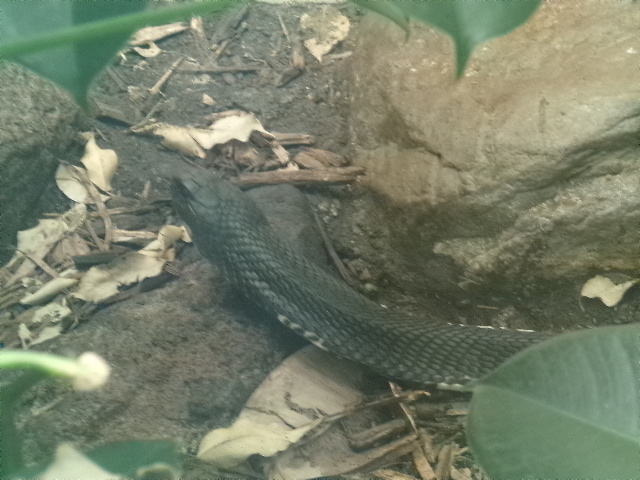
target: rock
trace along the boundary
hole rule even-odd
[[[572,277],[593,270],[637,270],[640,211],[640,97],[638,89],[638,72],[640,11],[633,2],[597,3],[573,2],[545,2],[527,24],[508,35],[481,46],[474,54],[463,78],[456,82],[452,43],[443,33],[416,23],[406,43],[403,30],[386,20],[370,14],[364,21],[354,54],[352,129],[355,163],[367,167],[366,184],[393,205],[392,231],[409,235],[403,242],[411,247],[400,254],[424,265],[438,257],[448,259],[460,268],[457,278],[447,279],[454,284],[464,277],[487,285],[520,286],[536,281]]]
[[[318,233],[313,217],[313,212],[304,194],[296,188],[290,185],[278,185],[276,186],[267,186],[255,188],[247,191],[248,195],[258,204],[265,214],[270,224],[281,239],[290,245],[308,259],[321,266],[328,266],[328,259],[322,241]]]
[[[60,158],[70,160],[66,155],[75,140],[79,127],[79,109],[69,96],[46,81],[16,65],[5,62],[0,66],[0,205],[2,213],[0,230],[0,265],[14,254],[6,245],[16,245],[16,231],[29,227],[40,215],[41,211],[36,207],[46,185],[53,182],[53,176]]]

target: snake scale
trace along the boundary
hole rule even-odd
[[[384,376],[423,383],[462,384],[481,377],[524,348],[549,337],[549,334],[440,323],[407,317],[382,307],[351,289],[341,281],[295,252],[281,240],[269,226],[265,217],[253,200],[232,184],[209,173],[189,173],[173,179],[172,194],[176,211],[190,228],[194,242],[203,256],[220,268],[228,280],[249,300],[316,345],[338,355],[366,365]]]

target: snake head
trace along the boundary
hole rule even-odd
[[[267,222],[263,214],[254,202],[236,186],[210,172],[204,171],[189,171],[173,178],[171,191],[176,211],[189,227],[196,238],[216,236],[216,232],[226,232],[230,222],[236,222],[240,219],[259,225]]]

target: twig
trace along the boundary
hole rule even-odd
[[[112,66],[110,66],[106,68],[106,72],[114,83],[115,83],[117,87],[120,92],[126,92],[127,90],[127,85],[122,79],[115,71]]]
[[[318,217],[315,211],[312,210],[315,221],[326,251],[341,277],[348,284],[353,287],[358,283],[349,272],[335,250]]]
[[[258,65],[226,66],[219,66],[212,65],[208,66],[204,66],[194,67],[186,66],[181,68],[177,70],[177,72],[184,73],[210,73],[214,74],[218,73],[239,72],[250,72],[259,70],[262,67]]]
[[[295,145],[312,145],[317,141],[313,135],[305,134],[286,133],[282,133],[270,132],[271,134],[278,143],[284,146]]]
[[[165,73],[161,77],[154,86],[149,89],[149,92],[152,96],[160,94],[162,89],[168,80],[182,62],[184,57],[180,57],[175,61],[173,63]]]
[[[190,31],[191,33],[197,48],[202,58],[206,58],[209,52],[208,45],[208,40],[204,31],[203,26],[203,22],[202,17],[196,17],[191,19],[190,24]]]
[[[214,46],[219,46],[223,41],[227,41],[234,36],[236,29],[240,26],[242,21],[249,11],[249,5],[247,4],[235,11],[232,11],[219,22],[216,30],[212,36],[211,40]]]
[[[277,16],[279,21],[279,22],[283,32],[288,42],[291,42],[289,34],[287,29],[281,16],[279,12]]]
[[[300,170],[296,171],[286,170],[277,170],[266,172],[256,172],[243,174],[233,179],[232,182],[240,186],[246,186],[269,185],[285,183],[295,185],[306,185],[321,184],[328,185],[350,183],[356,180],[359,176],[364,174],[365,170],[363,167],[349,166],[351,167],[341,167],[313,170]]]
[[[112,221],[107,211],[106,206],[102,199],[101,195],[98,191],[97,188],[89,178],[87,172],[83,169],[77,168],[75,171],[94,202],[98,211],[98,215],[102,218],[105,229],[104,239],[100,240],[91,226],[86,220],[85,224],[100,251],[108,251],[110,246],[112,234]]]
[[[89,221],[85,220],[85,227],[89,233],[97,248],[101,251],[108,251],[108,247],[105,247],[104,242],[100,239],[95,231]],[[94,212],[95,216],[99,216],[99,212]]]
[[[36,265],[46,273],[53,278],[57,278],[59,277],[58,273],[43,260],[36,258],[25,252],[19,249],[15,249]]]

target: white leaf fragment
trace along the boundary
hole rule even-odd
[[[65,289],[69,288],[77,283],[79,280],[72,278],[67,278],[59,277],[48,282],[35,292],[24,296],[20,301],[21,304],[26,305],[33,305],[45,302],[49,300]]]
[[[9,269],[17,268],[13,275],[13,279],[19,279],[32,274],[35,270],[35,264],[26,258],[32,258],[38,260],[43,260],[53,247],[68,234],[73,232],[83,223],[87,215],[86,205],[78,204],[57,219],[41,219],[36,227],[18,232],[17,237],[17,251],[9,262],[4,268]]]
[[[610,279],[604,276],[596,275],[584,284],[581,291],[581,296],[589,298],[599,298],[606,306],[611,307],[617,305],[621,300],[626,292],[635,284],[639,283],[640,279],[630,279],[621,283],[615,283]]]
[[[322,63],[323,56],[327,54],[341,41],[347,38],[350,27],[350,23],[348,18],[341,14],[339,10],[331,6],[324,6],[321,10],[312,14],[302,14],[300,21],[300,29],[309,33],[312,36],[303,41],[304,45],[315,58]]]
[[[185,22],[176,22],[169,24],[146,27],[139,30],[135,33],[130,41],[130,45],[142,45],[160,40],[168,36],[179,33],[188,29],[189,25]]]
[[[231,115],[227,115],[214,122],[209,128],[201,128],[177,126],[164,123],[156,123],[131,129],[137,133],[152,133],[163,137],[162,144],[168,148],[179,151],[184,154],[202,158],[206,158],[206,151],[217,145],[224,144],[232,140],[247,142],[252,132],[257,131],[268,133],[253,113],[240,112]]]
[[[117,155],[114,150],[100,148],[95,141],[95,134],[91,133],[87,133],[83,135],[87,140],[84,156],[80,160],[86,168],[88,177],[91,182],[102,190],[108,192],[112,189],[111,182],[119,163]]]
[[[360,383],[363,373],[361,367],[340,360],[314,347],[308,347],[287,358],[253,393],[234,424],[228,428],[214,430],[206,435],[199,446],[198,458],[223,468],[246,473],[253,473],[247,461],[249,457],[256,454],[269,458],[273,462],[296,445],[304,436],[306,442],[310,432],[315,431],[323,421],[323,416],[339,413],[348,407],[361,402],[364,396],[355,386]],[[278,463],[276,467],[288,470],[291,475],[287,478],[307,479],[308,464],[297,463],[300,470]],[[314,465],[313,469],[323,471],[323,466]],[[328,454],[328,464],[333,465],[333,458]]]

